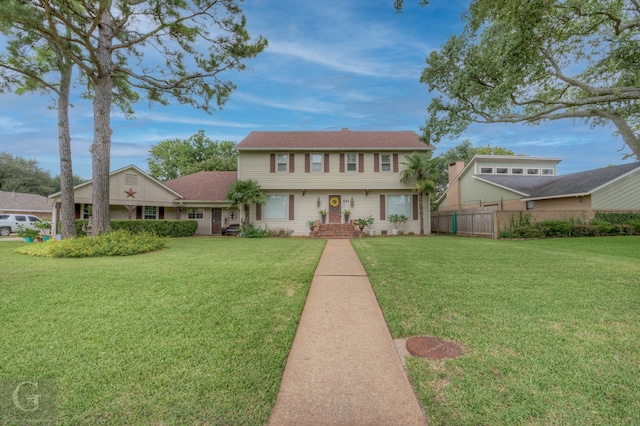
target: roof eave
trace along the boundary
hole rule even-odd
[[[364,151],[405,151],[409,152],[418,151],[427,151],[436,149],[432,146],[419,147],[291,147],[282,146],[278,147],[257,147],[237,148],[238,152],[245,151],[251,151],[272,152],[276,150],[285,151],[303,151],[303,152],[327,150],[334,151],[355,151],[359,152]]]
[[[524,192],[508,187],[504,185],[498,184],[494,182],[489,181],[480,177],[476,175],[472,175],[473,178],[486,183],[515,193],[524,196],[530,195]]]
[[[561,194],[546,196],[540,196],[524,197],[523,196],[522,201],[532,201],[552,199],[566,198],[575,197],[582,197],[591,195],[591,191],[588,192],[577,193],[565,194]]]

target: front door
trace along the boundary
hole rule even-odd
[[[222,231],[222,209],[220,208],[212,208],[212,229],[211,233],[214,235],[221,235]]]
[[[341,216],[342,216],[341,209],[341,195],[329,195],[329,215],[328,222],[331,223],[338,224],[342,223]]]

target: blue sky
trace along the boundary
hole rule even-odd
[[[229,78],[238,86],[223,109],[210,114],[188,107],[175,105],[165,107],[142,102],[136,106],[136,119],[128,120],[114,110],[112,117],[112,146],[111,171],[132,164],[146,170],[149,147],[164,140],[176,138],[185,139],[202,129],[210,139],[239,142],[250,132],[256,130],[338,130],[345,127],[354,130],[413,130],[420,134],[431,95],[427,86],[418,82],[429,52],[440,47],[449,36],[460,32],[463,26],[460,16],[468,8],[469,0],[433,0],[429,6],[420,8],[417,0],[407,0],[403,14],[394,13],[393,0],[325,0],[321,2],[298,0],[247,0],[242,4],[251,36],[261,35],[269,40],[269,47],[255,59],[248,61],[246,71],[230,71]],[[503,146],[519,154],[562,158],[558,173],[564,174],[633,161],[621,159],[622,140],[612,135],[614,128],[591,128],[588,124],[567,120],[545,123],[537,126],[515,125],[473,125],[458,139],[444,140],[437,145],[436,155],[468,139],[476,146]],[[56,110],[49,109],[52,99],[42,94],[18,95],[7,93],[0,95],[0,151],[35,160],[53,176],[59,174]],[[91,158],[89,150],[93,135],[92,108],[90,101],[74,99],[71,120],[73,164],[74,174],[91,179]]]

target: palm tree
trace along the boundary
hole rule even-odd
[[[425,153],[414,152],[406,157],[407,162],[401,163],[406,167],[401,173],[401,182],[406,182],[415,178],[413,189],[418,192],[418,206],[420,225],[420,234],[424,236],[424,229],[423,194],[431,194],[435,192],[437,185],[440,172],[438,165],[439,159],[432,157],[432,150]]]
[[[238,180],[232,183],[227,193],[227,198],[231,203],[231,207],[235,208],[242,205],[244,215],[243,226],[245,230],[250,226],[249,205],[253,203],[263,204],[266,200],[266,196],[257,181],[250,179],[248,180]]]

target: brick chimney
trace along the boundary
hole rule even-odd
[[[457,161],[450,163],[448,166],[448,183],[451,184],[454,179],[461,173],[464,168],[465,164],[464,161]]]
[[[465,165],[464,161],[458,161],[448,164],[448,179],[449,187],[447,191],[447,197],[446,210],[456,210],[460,208],[461,201],[460,198],[460,182],[455,180],[460,174],[463,170]]]

